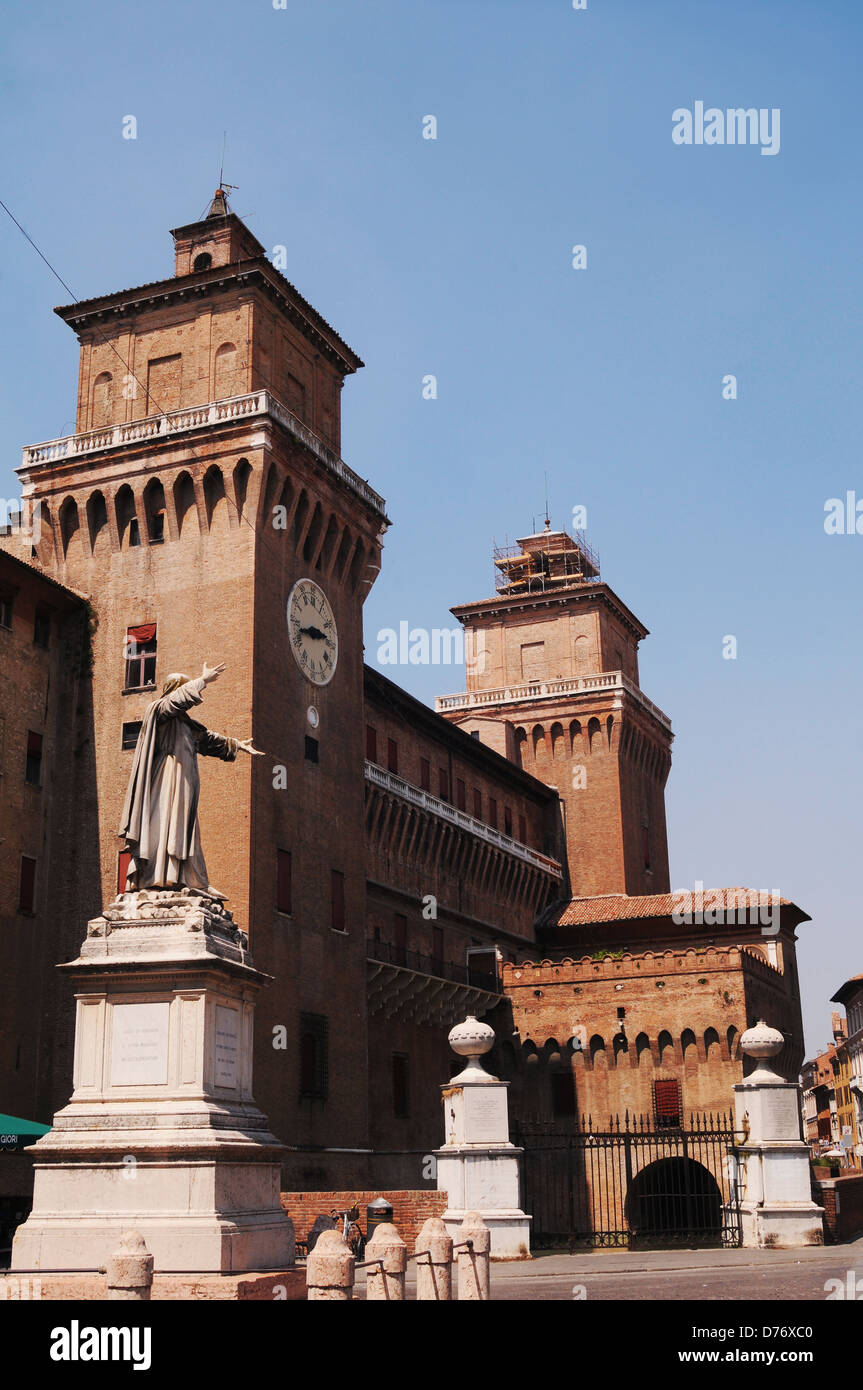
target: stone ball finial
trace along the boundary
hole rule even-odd
[[[486,1054],[492,1049],[495,1039],[494,1030],[488,1025],[477,1020],[475,1016],[468,1015],[464,1021],[452,1028],[448,1036],[449,1045],[457,1055],[468,1058],[477,1058]]]
[[[748,1084],[773,1083],[780,1079],[772,1064],[772,1059],[780,1053],[784,1046],[784,1038],[782,1033],[766,1024],[765,1020],[760,1020],[757,1024],[743,1033],[740,1044],[745,1055],[754,1059],[757,1067],[744,1079]]]
[[[742,1050],[745,1054],[761,1061],[777,1056],[781,1051],[784,1045],[784,1037],[780,1031],[767,1025],[764,1020],[760,1020],[757,1024],[743,1033],[740,1043]]]
[[[451,1078],[451,1084],[490,1083],[496,1080],[480,1066],[479,1059],[491,1050],[495,1042],[495,1034],[493,1028],[486,1024],[478,1021],[475,1016],[468,1015],[463,1022],[453,1027],[447,1038],[453,1051],[459,1056],[465,1058],[467,1063],[463,1071]]]

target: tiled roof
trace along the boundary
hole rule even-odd
[[[685,898],[682,892],[640,896],[617,894],[572,899],[556,919],[555,926],[579,926],[633,919],[667,917],[676,912],[698,909],[700,896],[702,910],[735,912],[759,905],[759,891],[739,887],[700,890],[698,894],[688,890]],[[780,907],[797,907],[791,900],[779,898]],[[769,906],[769,900],[762,889],[760,905]]]

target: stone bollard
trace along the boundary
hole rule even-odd
[[[490,1297],[490,1252],[491,1232],[481,1216],[475,1212],[466,1212],[459,1234],[459,1242],[472,1241],[472,1247],[458,1249],[458,1300],[488,1301]]]
[[[307,1300],[348,1301],[352,1299],[355,1273],[355,1258],[337,1230],[325,1230],[319,1236],[307,1262]]]
[[[378,1259],[382,1260],[382,1264],[369,1264],[367,1271],[366,1300],[405,1301],[405,1277],[407,1258],[407,1248],[393,1223],[383,1223],[375,1228],[372,1238],[367,1244],[364,1257],[366,1262]]]
[[[417,1300],[452,1301],[452,1272],[453,1240],[447,1231],[445,1224],[439,1217],[429,1217],[420,1230],[415,1246],[417,1279]]]
[[[118,1247],[106,1263],[107,1300],[125,1300],[150,1301],[154,1260],[139,1231],[123,1232]]]

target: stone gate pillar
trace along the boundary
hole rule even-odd
[[[442,1218],[450,1235],[457,1239],[466,1212],[479,1212],[491,1231],[491,1256],[496,1259],[515,1259],[529,1257],[530,1218],[519,1208],[519,1157],[523,1151],[509,1141],[507,1094],[508,1083],[498,1080],[483,1069],[478,1060],[494,1046],[494,1029],[470,1016],[449,1032],[449,1042],[456,1054],[467,1059],[467,1066],[442,1088],[445,1134],[445,1146],[436,1152],[438,1189],[448,1193],[448,1205]]]
[[[736,1128],[745,1132],[745,1141],[738,1147],[739,1167],[738,1177],[743,1246],[789,1248],[823,1244],[823,1210],[811,1198],[809,1149],[800,1136],[800,1091],[796,1083],[786,1081],[775,1071],[771,1060],[783,1049],[783,1035],[762,1021],[741,1036],[742,1051],[759,1062],[755,1071],[734,1087]]]

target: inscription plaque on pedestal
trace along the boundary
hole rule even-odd
[[[238,1084],[238,1061],[239,1015],[238,1010],[221,1005],[216,1006],[215,1057],[215,1085],[236,1088]]]
[[[166,1084],[168,1079],[169,1002],[115,1004],[112,1009],[111,1085],[153,1085]]]
[[[465,1139],[467,1143],[484,1142],[499,1142],[508,1140],[506,1093],[504,1088],[496,1086],[465,1086]]]

